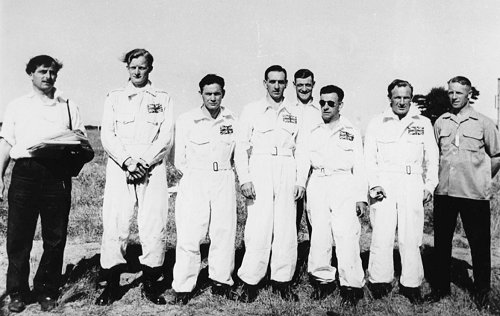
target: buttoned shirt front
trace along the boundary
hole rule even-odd
[[[409,174],[421,174],[423,179],[425,189],[432,193],[438,182],[438,149],[433,134],[433,129],[430,122],[427,118],[420,115],[418,110],[412,106],[406,116],[400,120],[389,108],[381,114],[372,119],[367,128],[365,136],[365,159],[370,188],[381,185],[380,177],[390,173]]]
[[[467,104],[457,115],[450,113],[443,114],[435,123],[434,127],[435,135],[440,151],[439,184],[436,189],[435,194],[481,200],[489,198],[491,183],[492,171],[498,168],[500,153],[500,135],[493,122],[488,118],[474,110],[471,106]]]
[[[221,111],[216,118],[212,118],[205,106],[201,106],[181,115],[177,120],[176,126],[175,147],[175,165],[180,171],[184,173],[189,169],[212,171],[227,170],[231,168],[231,162],[235,145],[235,139],[234,135],[236,119],[232,112],[225,107],[221,107]]]
[[[312,129],[308,136],[306,143],[308,147],[307,152],[310,167],[316,172],[326,175],[345,174],[352,174],[354,178],[356,190],[358,197],[357,201],[366,201],[367,189],[367,184],[362,141],[359,131],[353,125],[349,120],[340,115],[337,125],[332,129],[328,124],[322,123],[317,124]],[[308,173],[300,175],[301,179],[299,185],[304,183]]]
[[[130,157],[143,160],[149,165],[153,165],[163,160],[173,144],[173,106],[170,96],[163,90],[156,88],[149,83],[144,88],[136,88],[129,82],[125,88],[115,90],[110,92],[105,101],[102,125],[101,137],[104,148],[111,158],[120,166]]]
[[[298,107],[302,110],[302,127],[305,131],[309,131],[313,128],[319,124],[323,123],[321,113],[321,109],[318,104],[314,103],[313,98],[306,104],[304,104],[298,100],[297,103]]]
[[[244,108],[239,120],[238,125],[237,141],[235,152],[235,161],[240,183],[252,182],[249,169],[249,152],[256,149],[261,150],[269,150],[273,149],[295,151],[297,136],[301,123],[300,110],[297,105],[288,103],[285,99],[280,105],[278,109],[274,110],[272,105],[265,98],[249,104]]]
[[[53,99],[43,99],[34,91],[11,102],[7,107],[5,114],[0,137],[5,139],[12,147],[10,153],[11,159],[27,158],[32,157],[28,148],[50,138],[70,129],[69,118],[67,104],[68,99],[64,97],[60,91],[56,89]],[[70,100],[69,105],[73,129],[78,129],[85,133],[85,129],[77,105]]]

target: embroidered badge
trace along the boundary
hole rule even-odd
[[[408,128],[408,134],[411,135],[424,135],[424,127],[422,126],[412,126]]]
[[[231,134],[233,133],[233,129],[232,125],[223,125],[221,126],[220,127],[220,134],[223,135],[227,134]]]
[[[349,133],[345,131],[341,131],[339,135],[339,139],[351,141],[355,140],[354,139],[354,135]]]
[[[297,124],[297,117],[289,114],[285,114],[284,116],[283,114],[283,122],[288,123]]]
[[[149,104],[147,105],[148,113],[158,113],[163,112],[163,109],[162,104],[158,103],[154,104],[153,102],[153,104]]]

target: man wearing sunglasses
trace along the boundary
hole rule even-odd
[[[308,272],[314,288],[311,298],[318,300],[327,297],[335,288],[334,282],[337,270],[331,264],[333,240],[335,240],[340,284],[340,293],[343,304],[354,305],[363,297],[364,273],[359,252],[359,242],[361,226],[357,217],[364,214],[368,206],[366,199],[367,193],[367,182],[365,173],[362,140],[359,132],[348,119],[340,115],[340,111],[343,105],[344,91],[335,85],[328,85],[320,89],[320,101],[322,122],[315,124],[308,133],[304,143],[308,165],[312,170],[307,187],[308,205],[308,213],[312,226],[311,243],[308,261]],[[298,174],[302,179],[307,177],[307,172]]]
[[[250,302],[256,299],[258,284],[265,276],[270,261],[270,276],[273,286],[273,291],[279,293],[283,299],[297,301],[297,295],[292,292],[290,284],[295,270],[297,255],[297,237],[295,221],[296,217],[296,208],[295,201],[303,196],[305,184],[299,185],[296,180],[296,166],[301,160],[295,150],[297,137],[301,121],[298,107],[284,99],[284,91],[287,85],[287,74],[285,69],[277,64],[266,69],[263,83],[267,93],[265,98],[247,105],[241,114],[236,137],[235,161],[242,193],[246,198],[248,212],[244,236],[246,250],[241,267],[238,271],[238,276],[243,282],[240,300],[244,302]]]
[[[399,293],[406,297],[413,303],[419,303],[422,299],[420,289],[424,274],[421,256],[419,248],[422,242],[424,219],[424,205],[432,199],[432,193],[438,182],[438,150],[430,121],[419,114],[418,109],[411,106],[413,88],[408,81],[397,79],[388,85],[388,97],[391,105],[381,114],[372,119],[367,128],[365,138],[365,158],[370,190],[370,218],[373,229],[368,271],[369,271],[369,286],[374,298],[380,298],[391,292],[394,275],[393,256],[393,243],[397,227],[399,250],[401,257],[402,272],[399,282]]]

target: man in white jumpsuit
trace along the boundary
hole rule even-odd
[[[168,94],[163,90],[155,88],[149,80],[149,75],[153,68],[153,56],[145,49],[134,49],[126,54],[123,60],[127,65],[130,78],[126,87],[111,91],[105,101],[101,137],[104,150],[108,153],[109,157],[106,169],[106,181],[103,206],[103,230],[100,265],[108,277],[106,288],[95,304],[108,305],[119,299],[119,266],[126,263],[124,257],[135,207],[138,207],[137,221],[142,249],[142,255],[138,258],[143,266],[143,295],[157,305],[166,303],[157,286],[156,281],[161,275],[161,267],[164,261],[168,205],[166,167],[163,161],[170,149],[173,141],[172,102]]]
[[[235,160],[242,193],[247,199],[247,218],[244,236],[246,251],[238,275],[243,283],[243,293],[239,300],[251,303],[257,296],[257,285],[265,276],[269,262],[274,292],[279,292],[282,298],[295,301],[299,299],[291,289],[290,284],[295,270],[297,255],[296,210],[295,200],[303,196],[304,188],[296,185],[296,165],[300,159],[294,159],[294,151],[300,123],[299,109],[297,105],[285,102],[283,94],[287,85],[286,70],[280,66],[274,65],[265,70],[264,83],[267,93],[266,97],[245,107],[239,121],[235,155]]]
[[[187,303],[195,286],[201,265],[200,244],[209,232],[210,246],[208,259],[209,267],[209,276],[212,281],[212,293],[228,297],[233,283],[232,276],[234,265],[236,222],[236,201],[235,176],[232,164],[235,141],[234,135],[235,125],[235,117],[231,111],[220,105],[225,94],[224,79],[216,75],[210,74],[202,79],[199,84],[203,104],[179,117],[176,124],[175,151],[175,165],[182,173],[176,200],[175,214],[177,233],[176,260],[174,268],[172,287],[176,293],[173,302]]]
[[[312,172],[307,185],[308,211],[312,226],[311,244],[308,263],[308,272],[313,283],[314,290],[311,296],[314,299],[323,299],[334,290],[334,283],[337,269],[331,265],[333,240],[335,240],[340,286],[340,294],[344,304],[355,305],[363,297],[364,273],[360,256],[359,242],[361,226],[357,217],[364,214],[368,206],[367,199],[368,190],[364,164],[362,139],[359,132],[348,119],[340,115],[344,93],[342,89],[333,85],[327,85],[320,90],[320,103],[323,122],[311,128],[304,143],[299,143],[305,145],[309,164]],[[306,170],[300,172],[300,184],[305,182],[307,175]]]
[[[411,106],[413,87],[406,81],[396,79],[388,87],[388,95],[391,107],[371,120],[365,135],[365,156],[371,197],[370,218],[373,230],[369,262],[369,287],[376,299],[388,294],[392,287],[391,283],[394,278],[393,255],[393,246],[396,228],[398,232],[399,251],[401,256],[402,272],[399,282],[400,293],[406,297],[413,303],[419,303],[421,299],[420,286],[424,276],[420,250],[422,240],[424,220],[424,204],[430,201],[434,190],[438,182],[438,151],[431,124],[428,119],[420,115],[417,108]]]

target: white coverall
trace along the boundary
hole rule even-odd
[[[104,150],[108,153],[109,157],[106,169],[106,180],[103,207],[103,231],[101,251],[101,267],[107,269],[125,262],[124,256],[129,235],[129,230],[136,204],[138,208],[137,219],[140,239],[142,247],[142,254],[139,258],[141,264],[154,268],[162,265],[164,260],[168,205],[166,167],[163,160],[170,150],[173,140],[173,115],[172,102],[167,92],[155,88],[149,83],[143,88],[137,89],[130,82],[126,87],[109,93],[105,102],[103,115],[101,137]],[[128,184],[123,164],[129,157],[142,161],[150,167],[146,180],[139,184]]]
[[[325,123],[316,124],[308,134],[305,143],[300,142],[299,146],[306,145],[309,164],[312,169],[307,188],[308,204],[308,213],[312,227],[311,245],[308,261],[308,272],[319,281],[329,283],[335,280],[336,269],[331,264],[333,240],[335,240],[340,283],[343,286],[348,286],[360,288],[364,285],[364,272],[361,264],[359,241],[361,227],[356,212],[356,202],[367,202],[367,181],[365,172],[362,141],[359,131],[345,118],[341,116],[336,126],[332,129]],[[304,180],[304,172],[300,172],[301,184]]]
[[[176,124],[175,161],[176,167],[184,174],[180,181],[176,201],[175,215],[177,232],[176,261],[174,267],[172,288],[177,292],[191,292],[195,287],[201,264],[200,251],[200,244],[209,232],[211,242],[208,257],[210,279],[228,285],[233,285],[232,274],[234,267],[235,239],[236,231],[236,203],[235,174],[231,164],[235,143],[234,133],[235,127],[235,116],[227,109],[221,106],[221,111],[216,119],[212,118],[206,108],[202,106],[184,114],[179,117]]]
[[[252,182],[254,186],[256,196],[254,200],[247,199],[247,218],[244,236],[246,251],[238,275],[246,284],[255,285],[265,276],[269,262],[271,269],[271,279],[280,282],[287,282],[292,279],[295,269],[297,256],[296,213],[296,206],[294,198],[294,188],[296,184],[296,161],[299,157],[294,158],[294,151],[298,132],[301,121],[299,109],[296,105],[284,101],[276,111],[265,99],[246,105],[241,115],[238,125],[238,130],[235,154],[235,162],[240,184]]]
[[[395,232],[397,226],[399,248],[402,266],[402,272],[399,283],[406,287],[419,287],[424,275],[420,251],[422,240],[424,220],[423,196],[424,188],[432,194],[438,182],[438,150],[430,121],[419,114],[418,110],[412,106],[406,116],[400,120],[389,107],[384,113],[373,118],[367,128],[365,139],[365,158],[370,188],[380,186],[385,190],[387,197],[380,202],[376,201],[370,206],[370,218],[373,229],[368,271],[370,283],[389,283],[394,279],[393,251]]]

